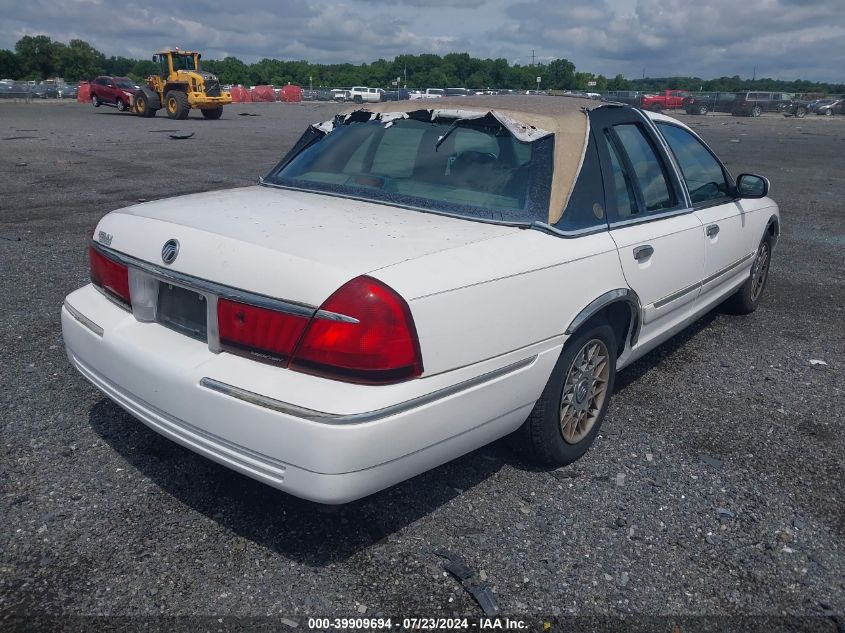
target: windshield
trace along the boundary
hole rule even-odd
[[[187,55],[178,55],[174,54],[172,58],[173,68],[175,70],[184,70],[191,71],[198,70],[194,62],[194,57]]]
[[[115,81],[117,87],[129,90],[134,90],[139,87],[133,82],[127,79],[120,79]]]
[[[306,147],[297,153],[296,147],[267,178],[268,183],[320,191],[482,219],[521,223],[547,220],[552,166],[553,137],[548,137],[529,143],[519,141],[492,117],[462,121],[431,121],[428,113],[426,119],[400,119],[385,123],[379,120],[344,123],[309,144],[301,140],[297,147]]]

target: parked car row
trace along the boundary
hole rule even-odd
[[[9,79],[0,80],[0,98],[58,99],[67,98],[76,98],[78,91],[78,84],[57,83],[52,81],[46,81],[38,83],[34,82],[19,82]]]
[[[784,112],[784,116],[793,116],[797,118],[802,118],[808,114],[813,113],[813,114],[829,116],[836,114],[840,115],[845,114],[845,97],[834,98],[818,99],[807,101],[799,100],[791,102]]]
[[[812,101],[797,99],[790,93],[767,91],[715,92],[692,93],[679,90],[666,90],[659,94],[646,94],[635,91],[611,91],[603,93],[602,100],[609,102],[623,103],[656,112],[667,110],[684,109],[687,114],[700,115],[716,112],[742,116],[758,117],[767,112],[780,112],[800,118],[809,113],[815,113],[823,115],[841,114],[843,109],[842,98],[834,97]]]

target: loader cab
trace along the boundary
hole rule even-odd
[[[172,66],[174,71],[187,71],[192,72],[199,71],[199,61],[200,55],[197,53],[184,53],[179,52],[171,54]]]
[[[159,69],[158,74],[163,80],[167,80],[172,71],[169,56],[164,54],[157,54],[152,56],[152,61],[158,65]]]
[[[201,54],[194,52],[180,51],[176,51],[163,51],[153,55],[152,60],[159,65],[159,74],[162,79],[166,80],[178,71],[194,72],[199,71]]]

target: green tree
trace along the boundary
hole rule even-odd
[[[543,85],[550,89],[557,90],[563,90],[572,88],[574,84],[575,69],[575,65],[567,59],[553,59],[545,68],[545,75],[543,78]]]
[[[23,70],[18,56],[12,51],[3,48],[0,52],[0,79],[19,79],[23,74]]]
[[[21,38],[15,45],[15,50],[22,67],[22,75],[33,76],[44,79],[53,74],[54,69],[53,58],[53,42],[50,37],[43,35],[27,36]]]
[[[131,69],[127,74],[129,77],[138,82],[145,80],[149,76],[158,73],[159,66],[150,60],[139,60],[134,63]]]
[[[53,63],[56,73],[69,81],[90,80],[97,76],[106,72],[104,55],[83,40],[74,39],[66,46],[58,42],[53,44]]]
[[[614,78],[608,81],[608,90],[618,91],[621,90],[628,90],[628,83],[622,74],[617,74]]]

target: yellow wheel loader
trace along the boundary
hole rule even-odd
[[[200,70],[200,53],[176,48],[158,51],[151,59],[159,65],[160,72],[147,77],[147,85],[142,87],[134,96],[131,106],[134,113],[144,117],[153,117],[159,109],[164,108],[170,119],[186,119],[191,108],[200,109],[205,119],[219,119],[223,111],[223,106],[232,102],[230,93],[221,90],[219,81],[214,75]]]

